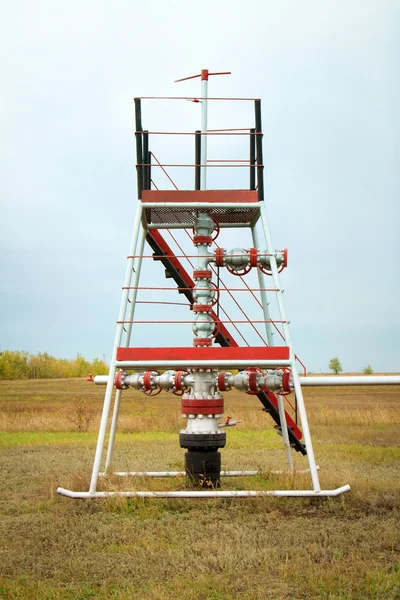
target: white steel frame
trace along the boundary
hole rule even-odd
[[[350,490],[350,486],[346,485],[330,490],[321,490],[301,386],[300,380],[297,370],[279,280],[278,269],[268,225],[264,202],[249,205],[245,207],[258,210],[265,239],[267,252],[271,255],[270,264],[279,313],[279,318],[282,322],[283,332],[290,354],[289,360],[273,361],[254,361],[254,366],[263,367],[287,366],[291,368],[298,409],[307,455],[309,471],[311,475],[312,489],[306,490],[240,491],[236,490],[134,491],[98,491],[98,478],[110,472],[117,427],[122,390],[116,391],[106,455],[104,473],[100,472],[100,467],[106,440],[107,425],[109,420],[114,386],[114,379],[117,368],[132,368],[139,369],[148,367],[155,368],[159,367],[181,369],[187,366],[196,367],[225,367],[236,368],[252,366],[252,361],[205,361],[193,362],[181,361],[172,365],[167,361],[149,363],[145,361],[116,361],[117,349],[122,346],[129,347],[132,324],[127,325],[125,337],[123,321],[133,321],[135,310],[137,288],[140,276],[144,243],[147,227],[144,217],[144,208],[148,208],[150,203],[142,203],[139,199],[132,235],[112,355],[91,478],[89,491],[76,492],[59,487],[57,492],[71,498],[101,498],[112,496],[163,498],[207,498],[214,497],[297,496],[336,496]],[[285,413],[282,399],[278,394],[282,434],[289,472],[294,472]],[[205,209],[205,203],[184,203],[186,209]],[[254,470],[253,471],[223,472],[225,476],[234,476],[255,474]],[[212,208],[237,208],[239,204],[213,203]],[[265,292],[262,299],[265,320],[270,321]],[[147,476],[168,476],[168,472],[151,472],[145,472]],[[116,472],[117,476],[138,476],[143,474],[138,472],[122,473]],[[267,330],[268,340],[272,341],[271,323],[265,323]],[[251,227],[254,242],[259,242],[254,223]],[[183,203],[167,203],[170,209],[179,208]],[[259,274],[260,288],[266,288],[263,276]],[[132,297],[128,301],[130,287],[134,288]]]
[[[350,486],[346,485],[333,490],[321,490],[302,392],[301,385],[365,385],[400,384],[400,377],[299,377],[296,366],[279,282],[278,269],[270,234],[264,202],[256,204],[202,203],[145,203],[146,208],[181,208],[205,211],[212,208],[257,208],[258,213],[251,223],[223,223],[220,227],[251,227],[254,247],[260,248],[255,225],[260,216],[267,248],[267,252],[271,254],[270,263],[280,317],[282,322],[285,341],[290,350],[289,361],[203,361],[172,363],[168,361],[149,362],[145,361],[116,361],[117,348],[123,346],[128,347],[130,340],[143,252],[146,230],[187,228],[193,224],[147,224],[144,217],[143,204],[139,199],[133,230],[113,349],[90,484],[89,492],[76,492],[58,487],[58,493],[73,498],[102,498],[110,496],[143,497],[185,497],[190,498],[276,496],[336,496],[350,490]],[[155,492],[145,491],[103,492],[97,491],[98,478],[109,472],[113,454],[122,390],[116,391],[105,463],[105,473],[99,472],[106,439],[106,434],[113,394],[115,373],[117,368],[172,368],[176,369],[188,367],[237,368],[250,366],[265,367],[287,366],[291,368],[300,419],[303,432],[312,484],[312,490],[238,491],[209,490],[205,491],[166,491]],[[282,396],[278,395],[278,403],[283,441],[289,472],[294,470]],[[201,133],[207,134],[208,88],[208,69],[201,72]],[[273,346],[272,330],[266,293],[262,290],[261,297],[268,345]],[[176,476],[182,474],[177,472],[138,472],[124,473],[120,472],[113,474],[119,476],[142,476],[157,477]],[[204,134],[201,149],[201,165],[207,166],[207,135]],[[223,476],[255,475],[255,471],[222,471]],[[207,186],[207,168],[201,168],[201,189],[205,190]],[[260,290],[266,289],[263,273],[257,268]],[[128,320],[125,338],[123,322]],[[132,299],[129,299],[129,289],[133,287]],[[212,73],[216,75],[229,73]]]

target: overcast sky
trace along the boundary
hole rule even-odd
[[[0,235],[1,261],[0,348],[47,352],[71,359],[78,351],[88,358],[111,354],[136,201],[136,179],[134,166],[133,97],[140,95],[199,95],[197,81],[176,85],[172,81],[204,69],[233,71],[231,76],[210,80],[211,95],[261,97],[263,114],[266,202],[274,246],[289,248],[290,262],[282,280],[294,347],[311,371],[326,371],[330,357],[339,356],[345,371],[357,371],[370,363],[375,371],[400,371],[399,332],[399,122],[399,1],[331,0],[178,1],[2,0],[0,7],[0,187],[1,210]],[[198,105],[183,102],[177,107],[143,108],[146,128],[199,127]],[[223,111],[210,107],[210,126],[247,124],[247,108],[234,106]],[[169,147],[170,158],[180,156],[184,146]],[[137,340],[150,346],[155,340],[148,333]],[[214,149],[234,154],[239,149],[234,145]],[[230,184],[225,171],[217,187]],[[161,269],[157,285],[165,283]]]

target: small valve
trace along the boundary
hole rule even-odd
[[[237,424],[242,422],[241,420],[237,420],[233,419],[229,416],[225,419],[227,420],[223,423],[219,423],[218,425],[220,428],[227,427],[232,427],[237,425]]]

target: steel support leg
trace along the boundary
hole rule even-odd
[[[139,282],[146,231],[141,227],[137,248],[138,246],[137,254],[138,258],[135,259],[133,270],[134,274],[132,282],[133,290],[132,298],[130,299],[129,310],[126,320],[130,321],[127,325],[124,343],[124,347],[128,347],[130,342],[132,329],[132,321],[134,316],[137,294],[137,287]],[[110,433],[106,457],[105,468],[105,473],[109,469],[112,459],[115,439],[118,421],[122,390],[117,390],[115,398]]]
[[[318,493],[321,489],[311,439],[302,391],[295,361],[295,357],[292,348],[289,329],[288,325],[282,296],[282,292],[280,288],[278,270],[267,219],[264,203],[261,201],[260,206],[261,217],[267,248],[267,252],[271,254],[270,261],[272,275],[274,287],[279,290],[276,294],[277,302],[281,321],[283,321],[283,332],[287,345],[290,349],[292,375],[303,434],[307,452],[307,456],[312,480],[314,491]]]
[[[133,265],[134,258],[128,258],[120,307],[116,332],[110,365],[109,377],[106,389],[101,420],[99,430],[91,479],[89,493],[93,495],[96,491],[107,426],[114,386],[114,382],[116,367],[116,357],[117,349],[120,345],[123,333],[123,321],[125,317],[128,300],[129,288],[131,282]],[[142,211],[142,203],[138,199],[138,206],[134,223],[131,243],[129,253],[131,257],[135,255],[141,223]]]

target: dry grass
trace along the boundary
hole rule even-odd
[[[0,440],[2,459],[1,490],[0,598],[21,600],[42,599],[140,599],[229,600],[288,599],[392,600],[400,598],[400,517],[399,448],[400,388],[307,388],[305,392],[314,445],[324,488],[351,483],[351,494],[334,499],[177,500],[112,499],[105,501],[73,501],[56,495],[57,485],[87,490],[104,390],[80,380],[50,381],[0,382]],[[179,399],[166,393],[151,399],[130,391],[124,395],[115,458],[117,470],[170,469],[183,469],[183,453],[177,444],[180,425]],[[255,478],[229,480],[229,488],[246,489],[309,488],[308,475],[274,476],[269,471],[284,467],[281,440],[254,397],[232,392],[226,395],[227,413],[244,421],[243,425],[228,431],[228,446],[223,452],[224,468],[257,468],[261,473]],[[123,481],[130,489],[183,488],[186,482],[180,478],[174,481],[135,480]],[[74,405],[86,407],[95,414],[85,433],[69,417]],[[109,489],[119,489],[121,481],[112,477],[102,484]],[[295,454],[296,466],[303,469],[306,460]]]

